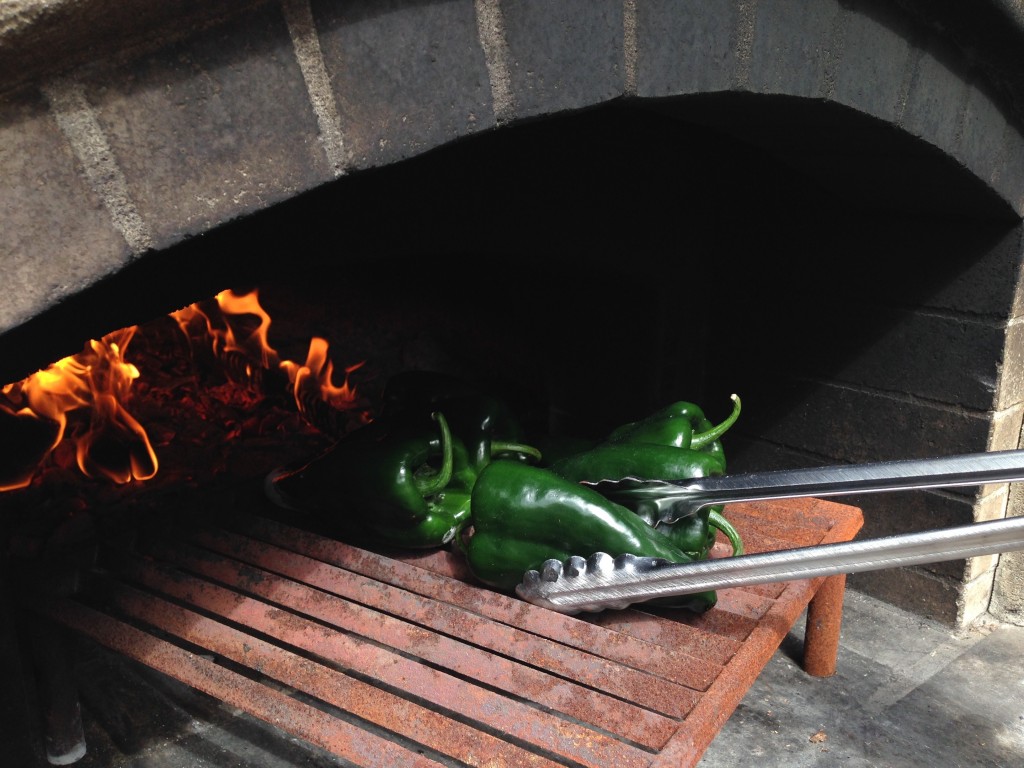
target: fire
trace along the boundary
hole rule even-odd
[[[224,363],[241,366],[244,375],[250,379],[254,378],[260,368],[267,369],[280,365],[278,354],[269,344],[270,316],[259,303],[258,288],[244,294],[237,294],[230,290],[223,291],[216,295],[212,302],[196,303],[170,314],[189,339],[194,336],[190,329],[197,322],[206,326],[204,338],[210,342],[215,357]],[[248,318],[257,318],[256,328],[245,328]]]
[[[258,383],[268,372],[279,371],[287,378],[288,386],[301,413],[315,422],[312,404],[321,402],[338,411],[351,411],[357,407],[358,395],[356,388],[350,385],[349,375],[363,366],[363,361],[345,368],[345,379],[340,386],[335,384],[333,364],[328,355],[329,343],[319,336],[311,339],[305,362],[301,364],[281,357],[269,342],[270,316],[259,303],[258,288],[244,294],[237,294],[229,290],[218,293],[211,305],[194,304],[171,314],[187,336],[192,337],[190,330],[197,321],[205,326],[205,336],[210,340],[214,356],[221,360],[228,372],[244,383]]]
[[[343,411],[352,409],[357,399],[356,389],[350,386],[350,374],[363,366],[363,361],[345,368],[345,378],[341,386],[336,386],[333,382],[334,377],[333,364],[328,357],[328,342],[320,337],[312,337],[305,364],[299,365],[291,361],[283,361],[280,366],[287,376],[297,404],[302,414],[312,421],[316,420],[311,403],[322,402],[334,409]]]
[[[0,434],[7,436],[0,454],[0,492],[28,486],[44,461],[63,440],[74,441],[77,466],[87,477],[104,478],[119,484],[154,477],[159,462],[145,429],[127,409],[133,382],[140,378],[140,370],[124,358],[128,345],[140,327],[134,325],[89,342],[80,353],[65,358],[22,380],[0,388]],[[190,341],[203,340],[234,382],[257,388],[275,378],[286,382],[300,413],[316,426],[324,408],[333,413],[352,412],[357,420],[366,420],[365,413],[358,413],[359,394],[348,377],[364,363],[347,366],[343,382],[337,386],[326,340],[313,336],[304,364],[282,358],[269,342],[270,317],[260,304],[258,290],[242,293],[227,290],[206,301],[196,303],[169,314]]]
[[[157,472],[157,458],[144,429],[125,408],[132,384],[140,375],[136,367],[125,360],[124,354],[138,326],[132,326],[90,341],[80,353],[63,359],[21,381],[3,386],[0,412],[26,440],[11,448],[27,448],[27,455],[20,461],[7,463],[0,470],[0,490],[10,490],[27,486],[41,463],[63,439],[75,441],[77,463],[83,473],[91,477],[105,477],[117,483],[148,479]]]

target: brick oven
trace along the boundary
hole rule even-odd
[[[731,470],[907,458],[1018,447],[1024,410],[1020,273],[1024,174],[1019,47],[1024,20],[1014,3],[992,0],[962,11],[956,3],[776,0],[565,2],[370,2],[130,3],[61,0],[12,4],[0,27],[0,169],[0,259],[4,276],[0,318],[0,379],[13,382],[107,331],[154,318],[236,284],[258,284],[281,313],[360,330],[340,349],[379,366],[446,363],[511,378],[543,404],[553,429],[596,432],[671,399],[690,399],[723,416],[732,391],[743,395],[745,413],[730,436]],[[1019,555],[857,575],[855,588],[955,626],[990,610],[1005,621],[1022,621],[1024,579]],[[864,537],[1019,515],[1021,500],[1001,487],[852,498],[865,512]],[[374,336],[401,316],[405,325],[386,343]]]
[[[159,329],[135,342],[148,360],[171,360],[181,345],[158,346],[171,312],[230,288],[256,287],[274,319],[273,343],[295,356],[311,335],[327,337],[336,366],[362,363],[352,376],[370,402],[389,373],[422,366],[507,382],[551,433],[590,437],[678,398],[700,402],[714,419],[727,415],[733,391],[743,396],[743,415],[728,435],[729,471],[933,456],[1019,447],[1024,411],[1021,268],[1024,155],[1021,48],[1024,14],[1009,0],[975,3],[862,0],[720,0],[357,2],[254,0],[246,3],[30,0],[0,8],[0,291],[0,383],[15,382],[102,335],[136,324]],[[111,520],[157,521],[175,505],[231,504],[259,485],[204,485],[212,456],[175,443],[188,405],[178,403],[158,421],[161,469],[148,492],[76,485],[66,474],[40,497],[0,491],[0,611],[12,603],[7,560],[24,545],[24,512],[37,501],[112,511]],[[1009,554],[851,576],[854,588],[956,628],[988,612],[1005,621],[1024,624],[1024,555]],[[1014,486],[845,498],[864,511],[862,538],[945,527],[1023,513]],[[249,481],[284,458],[304,456],[328,439],[307,430],[219,448],[215,470]],[[18,461],[18,442],[4,434],[0,458]],[[236,403],[202,416],[242,420]],[[211,435],[246,431],[233,421]]]

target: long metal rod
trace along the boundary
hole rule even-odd
[[[1008,450],[930,458],[759,472],[682,480],[660,479],[611,478],[592,484],[609,498],[626,503],[646,505],[652,520],[671,522],[708,505],[762,500],[960,486],[1024,480],[1024,450]]]
[[[971,557],[1024,548],[1024,516],[933,531],[899,535],[863,541],[823,545],[681,564],[630,555],[615,557],[600,553],[587,558],[575,557],[562,562],[550,559],[540,571],[528,571],[516,592],[522,599],[564,613],[619,608],[654,598],[683,595],[724,588],[875,570]]]

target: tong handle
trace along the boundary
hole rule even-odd
[[[631,478],[613,481],[603,480],[592,485],[614,500],[644,502],[657,510],[653,515],[663,522],[671,522],[709,505],[764,500],[973,485],[1024,480],[1024,450],[1018,449],[929,458],[770,471],[683,480],[646,480]]]
[[[625,554],[614,558],[607,554],[598,553],[588,558],[574,557],[563,562],[547,560],[540,570],[528,571],[515,591],[524,600],[564,613],[621,608],[653,598],[675,596],[725,588],[859,572],[957,559],[1008,551],[1024,549],[1024,517],[1014,517],[927,532],[897,535],[870,540],[820,545],[681,564],[654,558]]]

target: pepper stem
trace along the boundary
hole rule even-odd
[[[424,497],[435,494],[446,488],[452,479],[453,467],[453,453],[451,433],[447,421],[440,411],[431,413],[431,418],[440,424],[441,434],[442,464],[439,471],[428,475],[413,477],[419,493]]]
[[[492,441],[491,446],[491,453],[492,457],[501,453],[514,453],[523,454],[538,462],[542,459],[542,455],[539,449],[529,445],[512,442],[504,442]]]
[[[741,401],[737,393],[730,396],[734,403],[732,413],[721,423],[704,432],[694,434],[689,447],[693,449],[698,449],[718,439],[735,423],[739,416],[741,411]]]
[[[744,554],[744,548],[740,534],[724,516],[719,512],[715,510],[711,510],[708,520],[710,526],[722,532],[728,539],[732,547],[732,556],[738,556]]]

